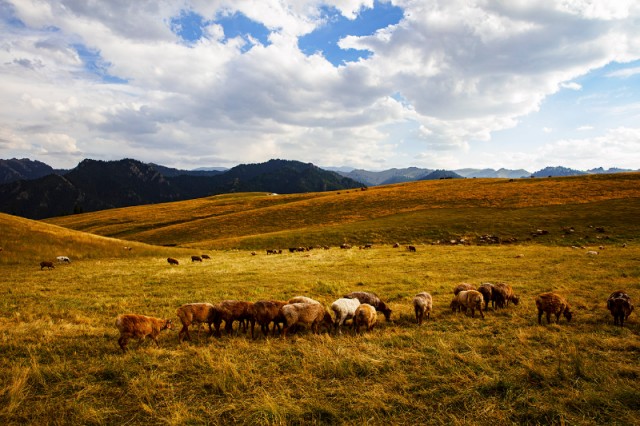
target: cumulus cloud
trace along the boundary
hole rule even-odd
[[[67,162],[54,165],[68,167],[84,154],[128,156],[175,166],[228,165],[277,157],[327,164],[351,164],[359,167],[380,166],[394,158],[407,158],[396,138],[398,129],[405,126],[408,137],[422,144],[421,160],[429,160],[467,150],[470,141],[489,141],[494,132],[515,126],[520,118],[538,110],[542,101],[562,88],[579,90],[582,86],[572,80],[613,61],[629,61],[640,58],[640,37],[635,29],[640,12],[636,2],[543,2],[393,1],[405,11],[400,22],[366,35],[345,35],[338,44],[343,48],[372,51],[368,58],[335,66],[318,53],[307,55],[298,48],[298,38],[323,25],[323,8],[332,7],[352,21],[363,10],[376,7],[374,0],[233,1],[229,0],[176,2],[167,0],[89,2],[81,0],[0,0],[6,18],[1,29],[0,69],[2,98],[13,100],[0,105],[0,127],[8,128],[0,146],[0,154],[33,148],[33,152],[68,153]],[[217,18],[239,13],[269,29],[268,44],[249,36],[227,38]],[[186,10],[202,18],[202,38],[185,44],[171,22]],[[594,138],[592,144],[608,142]]]

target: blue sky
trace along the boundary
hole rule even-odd
[[[2,98],[12,100],[0,106],[0,158],[25,157],[41,160],[55,167],[72,167],[84,158],[115,159],[126,157],[183,168],[227,166],[282,157],[327,166],[348,166],[373,170],[414,166],[429,168],[524,168],[532,172],[550,164],[585,169],[596,167],[640,168],[640,34],[640,6],[634,1],[473,2],[338,0],[202,2],[198,1],[83,2],[76,0],[0,0],[0,73]]]

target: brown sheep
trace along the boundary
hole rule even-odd
[[[411,245],[409,245],[408,247],[407,245],[407,250],[411,252],[415,252],[417,251],[415,246]]]
[[[353,320],[352,326],[355,331],[355,333],[359,333],[361,325],[362,326],[366,327],[367,331],[372,331],[375,325],[377,318],[377,313],[374,307],[370,305],[365,303],[366,304],[360,304],[357,308]]]
[[[478,290],[483,296],[483,297],[485,304],[485,311],[486,309],[487,311],[489,302],[493,303],[492,304],[492,309],[496,310],[495,309],[495,301],[493,298],[494,285],[490,283],[484,283],[479,286]]]
[[[262,331],[265,337],[267,337],[269,329],[269,325],[272,321],[274,323],[273,330],[273,334],[275,336],[276,328],[280,329],[280,324],[284,324],[285,319],[281,311],[282,307],[288,303],[286,301],[268,300],[261,300],[254,303],[255,319],[259,326],[260,325]],[[254,338],[253,333],[252,334],[252,338]]]
[[[461,283],[454,288],[453,293],[457,296],[460,291],[476,290],[476,287],[471,284],[465,283]]]
[[[212,324],[216,317],[217,313],[213,305],[209,303],[189,303],[181,306],[177,309],[176,313],[182,324],[182,329],[179,331],[178,336],[179,342],[183,342],[183,337],[186,335],[187,340],[191,340],[188,328],[190,325],[195,324],[199,325],[205,323],[207,323],[209,327],[209,335],[213,334]],[[200,326],[198,329],[198,338],[200,331]]]
[[[426,314],[427,320],[430,319],[430,315],[432,308],[432,297],[429,293],[425,292],[421,292],[414,297],[413,302],[416,319],[418,325],[421,325]]]
[[[202,258],[200,256],[195,255],[191,256],[192,263],[193,262],[202,262]]]
[[[292,326],[299,324],[309,325],[312,332],[319,334],[320,332],[320,325],[323,324],[330,330],[334,324],[331,316],[322,305],[313,303],[295,303],[293,304],[287,304],[281,308],[282,313],[285,318],[285,324],[282,335],[282,338],[286,338],[286,334]]]
[[[163,319],[134,314],[124,314],[117,317],[115,324],[120,333],[118,343],[123,352],[126,352],[129,338],[137,338],[139,341],[138,348],[142,343],[148,335],[159,347],[157,337],[161,331],[167,329],[172,329],[172,319]]]
[[[624,322],[630,315],[634,308],[629,295],[625,291],[619,290],[612,293],[607,300],[607,307],[614,318],[614,325],[624,326]]]
[[[55,269],[53,262],[47,261],[43,261],[39,263],[42,271],[45,267],[49,269]]]
[[[475,310],[478,309],[481,316],[484,320],[484,316],[482,308],[483,297],[481,293],[475,290],[463,290],[458,293],[456,297],[458,302],[461,307],[465,307],[471,310],[471,316],[474,317],[475,315]]]
[[[500,308],[508,307],[509,302],[513,302],[514,305],[518,305],[519,301],[519,297],[515,295],[514,291],[510,285],[505,283],[498,283],[494,285],[493,292],[495,295],[495,304]]]
[[[247,322],[250,324],[252,337],[254,335],[255,319],[254,303],[250,302],[233,300],[225,300],[216,305],[216,309],[221,314],[214,319],[214,324],[216,335],[220,338],[220,325],[223,320],[225,323],[225,330],[228,336],[232,334],[233,321],[239,321],[239,326],[238,330],[243,329],[243,333],[247,331]]]
[[[556,317],[556,323],[559,323],[560,314],[564,315],[568,322],[570,322],[572,318],[572,313],[570,309],[570,306],[564,298],[552,292],[539,294],[535,301],[538,311],[538,323],[541,324],[542,315],[546,312],[547,323],[551,322],[550,317],[553,313]]]
[[[358,299],[362,305],[364,303],[374,306],[378,312],[382,312],[385,317],[385,321],[390,321],[390,318],[392,311],[376,294],[368,292],[352,292],[342,297],[347,298]]]
[[[211,258],[210,256],[206,254],[202,254],[201,257],[203,259],[205,259],[210,260]]]
[[[168,259],[167,257],[167,262],[171,265],[179,265],[179,261],[177,259],[169,257]]]

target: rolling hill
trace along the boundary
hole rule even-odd
[[[479,179],[422,181],[357,190],[284,195],[272,195],[264,193],[242,193],[216,196],[187,201],[118,209],[50,219],[46,222],[82,231],[153,244],[216,248],[262,248],[319,245],[338,245],[344,242],[355,243],[432,242],[463,238],[473,242],[480,242],[480,236],[487,234],[495,235],[504,240],[533,241],[557,244],[581,244],[605,238],[612,242],[636,240],[640,234],[640,224],[636,219],[640,213],[640,173],[590,175],[564,178],[511,180],[503,179]],[[540,237],[531,235],[539,228],[549,229],[549,234]],[[574,227],[574,232],[566,233],[561,230],[565,227]],[[595,227],[605,227],[605,233],[596,233]]]

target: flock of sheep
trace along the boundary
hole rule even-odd
[[[214,305],[210,303],[190,303],[180,306],[176,313],[182,325],[178,335],[179,342],[190,339],[189,326],[198,326],[198,335],[203,324],[208,324],[210,335],[221,336],[220,328],[223,321],[228,335],[232,333],[234,321],[246,333],[250,327],[251,337],[255,338],[255,324],[259,325],[265,337],[269,335],[269,325],[273,323],[272,335],[278,331],[283,339],[293,329],[301,325],[308,327],[313,332],[319,335],[321,327],[341,333],[346,321],[350,319],[354,333],[360,333],[360,326],[372,331],[380,311],[389,322],[392,311],[376,294],[367,292],[352,292],[332,302],[333,317],[319,301],[303,296],[297,296],[287,301],[263,300],[254,302],[226,300]],[[469,312],[473,318],[477,309],[484,319],[483,306],[485,311],[491,303],[493,309],[507,307],[509,303],[518,304],[519,299],[510,285],[502,283],[495,284],[485,283],[476,288],[470,284],[463,283],[456,287],[450,306],[453,312]],[[164,319],[135,314],[124,314],[117,317],[116,326],[121,334],[117,342],[124,353],[127,349],[128,341],[133,338],[138,339],[141,344],[148,336],[159,346],[157,338],[162,330],[174,328],[172,319]],[[562,296],[552,292],[540,294],[535,301],[538,312],[538,323],[542,324],[542,316],[546,313],[548,324],[553,314],[558,323],[562,314],[569,322],[572,317],[570,305]],[[607,307],[614,318],[614,324],[622,326],[633,310],[630,295],[620,290],[611,294],[607,301]],[[416,322],[420,325],[425,319],[429,319],[432,309],[432,295],[423,291],[413,298]]]

